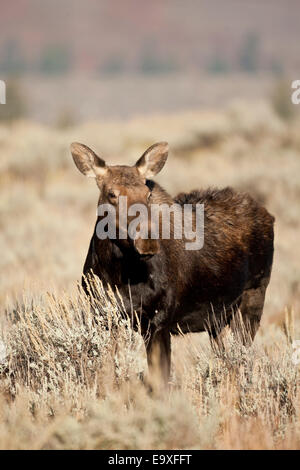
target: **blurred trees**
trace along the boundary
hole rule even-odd
[[[11,39],[6,42],[3,47],[1,55],[0,65],[0,69],[2,77],[1,78],[5,75],[18,75],[24,73],[26,70],[26,62],[23,56],[22,50],[19,44],[16,40]]]
[[[63,45],[47,45],[42,51],[38,65],[38,69],[42,74],[49,75],[60,75],[65,73],[70,70],[71,62],[71,53],[68,47]]]
[[[207,67],[207,71],[213,75],[217,75],[226,73],[230,71],[230,67],[226,60],[223,58],[221,54],[217,53],[216,53],[209,62]]]
[[[259,57],[260,41],[258,35],[255,33],[249,33],[246,37],[241,47],[240,54],[238,60],[239,65],[242,71],[249,73],[254,73],[258,71],[259,65]]]
[[[178,71],[180,67],[176,59],[166,54],[163,54],[158,51],[156,45],[151,43],[146,42],[142,47],[139,59],[137,65],[137,71],[145,75],[152,75],[165,74],[174,72]]]

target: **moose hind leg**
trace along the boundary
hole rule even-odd
[[[221,324],[219,325],[209,326],[207,329],[209,336],[211,347],[215,354],[223,353],[225,350],[225,345],[224,340],[226,324]]]
[[[268,285],[270,277],[266,277],[261,279],[259,286],[245,290],[242,295],[241,301],[239,307],[233,316],[230,323],[230,327],[235,336],[246,346],[251,345],[259,327],[264,305],[266,289]]]

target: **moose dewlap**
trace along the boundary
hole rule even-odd
[[[171,345],[169,334],[208,331],[213,345],[221,346],[221,332],[228,324],[245,344],[253,340],[259,326],[264,304],[265,294],[270,278],[273,258],[274,217],[248,194],[237,192],[230,188],[220,189],[196,190],[189,193],[182,193],[173,198],[159,185],[151,179],[162,170],[168,155],[168,144],[163,142],[151,146],[138,160],[134,166],[109,166],[87,146],[77,143],[71,144],[71,152],[76,166],[84,175],[95,178],[99,189],[98,214],[83,271],[83,286],[88,294],[88,274],[92,272],[121,294],[126,311],[133,319],[133,328],[139,323],[145,342],[149,367],[158,367],[160,375],[167,381],[170,373]],[[170,236],[164,236],[165,220],[161,214],[155,218],[151,215],[155,206],[178,207],[168,219]],[[110,207],[112,215],[109,219],[111,235],[107,229],[105,237],[99,228],[109,225],[104,207]],[[192,249],[187,248],[192,236],[199,244]],[[144,207],[136,219],[137,207]],[[189,210],[186,218],[184,209],[188,206]],[[176,215],[181,207],[182,211],[178,219]],[[124,211],[124,197],[127,204]],[[134,310],[139,320],[132,314]]]

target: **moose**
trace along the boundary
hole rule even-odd
[[[227,325],[233,330],[238,314],[248,334],[240,336],[245,345],[251,344],[259,327],[264,305],[266,289],[269,283],[273,261],[274,217],[246,192],[238,192],[229,187],[222,189],[195,190],[189,193],[180,193],[174,199],[157,183],[151,179],[163,169],[168,156],[168,143],[160,142],[147,149],[134,166],[117,165],[110,166],[85,144],[71,143],[71,152],[77,168],[86,176],[95,178],[100,192],[98,205],[109,204],[113,206],[117,215],[115,225],[117,235],[114,239],[97,236],[97,223],[104,218],[98,215],[83,270],[82,284],[87,293],[87,275],[92,272],[113,289],[117,289],[122,297],[126,311],[131,317],[133,311],[138,315],[140,328],[145,344],[149,369],[156,369],[165,382],[169,381],[171,358],[171,334],[208,331],[212,344],[221,345],[222,332]],[[200,250],[186,250],[185,238],[163,238],[159,230],[159,237],[150,237],[150,229],[154,225],[148,214],[147,221],[146,237],[131,237],[128,228],[130,216],[121,228],[119,222],[120,196],[126,196],[129,205],[139,203],[150,209],[153,204],[180,205],[191,204],[193,218],[196,204],[204,204],[204,243]],[[170,227],[174,232],[175,217]]]

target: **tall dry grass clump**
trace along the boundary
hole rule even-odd
[[[0,399],[2,403],[0,419],[0,448],[71,449],[181,449],[192,448],[209,449],[232,448],[297,448],[300,442],[299,415],[299,370],[292,361],[292,339],[283,328],[274,328],[247,350],[232,334],[225,335],[224,350],[214,351],[208,347],[206,334],[173,339],[174,359],[170,391],[163,392],[153,387],[151,393],[138,376],[147,372],[143,342],[138,332],[132,332],[130,319],[123,312],[121,300],[116,298],[109,289],[105,290],[99,280],[94,279],[91,287],[93,296],[91,301],[79,288],[77,296],[45,294],[38,298],[26,297],[13,308],[8,308],[2,326],[2,341],[7,351],[1,362]]]
[[[92,295],[89,300],[78,285],[78,294],[71,297],[65,292],[57,296],[46,292],[40,299],[26,296],[13,308],[6,311],[6,320],[3,326],[3,342],[6,346],[7,361],[3,362],[2,368],[16,386],[9,389],[12,396],[17,393],[17,385],[28,386],[37,393],[45,391],[60,391],[68,384],[75,383],[83,387],[95,388],[102,372],[107,370],[111,372],[107,377],[112,383],[129,379],[133,372],[141,369],[138,352],[141,345],[139,338],[130,327],[130,319],[123,313],[121,300],[117,300],[110,289],[107,294],[100,280],[95,277],[90,285]],[[105,390],[105,381],[103,381],[103,391]]]

